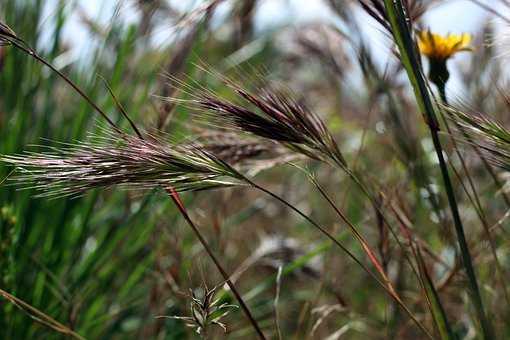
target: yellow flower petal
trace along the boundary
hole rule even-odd
[[[471,34],[464,33],[460,35],[456,34],[449,34],[445,36],[433,33],[429,30],[425,31],[420,31],[417,33],[418,39],[418,46],[421,53],[430,58],[440,61],[445,61],[458,52],[473,50],[470,46],[472,38]]]

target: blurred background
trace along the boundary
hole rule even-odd
[[[449,230],[442,228],[444,206],[431,207],[430,198],[438,194],[441,185],[431,142],[394,53],[391,38],[352,0],[253,0],[195,1],[133,0],[115,1],[1,0],[0,18],[58,69],[76,82],[116,123],[129,130],[100,76],[105,79],[138,126],[147,131],[161,130],[176,137],[203,133],[192,122],[188,108],[163,101],[161,97],[187,97],[168,83],[165,73],[191,83],[192,79],[213,90],[228,96],[222,83],[196,65],[205,64],[225,75],[282,83],[326,121],[347,159],[375,186],[396,202],[416,228],[416,234],[427,246],[430,269],[440,288],[456,331],[461,337],[473,338],[475,324],[466,302],[462,275],[447,275],[456,268],[455,245]],[[181,339],[199,336],[181,320],[156,316],[190,315],[189,291],[222,285],[223,280],[170,200],[160,191],[95,190],[74,198],[38,198],[34,190],[19,190],[1,181],[13,171],[11,166],[0,164],[0,287],[88,339]],[[279,203],[246,187],[184,194],[185,204],[229,272],[238,274],[235,281],[267,336],[277,338],[277,322],[285,339],[347,339],[423,338],[422,334],[367,275],[303,221]],[[82,140],[105,126],[98,114],[50,70],[13,47],[0,47],[0,154],[12,154]],[[496,93],[493,84],[506,88],[505,57],[510,13],[507,1],[418,1],[416,24],[442,34],[467,32],[473,35],[474,52],[460,54],[449,62],[452,78],[447,87],[451,100],[478,111],[490,112],[506,123],[506,101]],[[427,325],[429,321],[417,283],[370,203],[345,175],[330,167],[306,161],[339,205],[373,244],[393,281]],[[260,173],[256,179],[317,219],[362,258],[364,253],[300,171],[290,166],[279,166]],[[0,338],[5,339],[60,339],[66,336],[38,321],[31,310],[0,299]],[[507,315],[484,241],[474,250],[489,308],[500,333],[510,335]],[[468,158],[487,214],[495,224],[508,209],[475,158]],[[233,308],[224,319],[228,332],[212,327],[210,338],[257,338],[241,310]],[[458,185],[462,213],[472,240],[481,238],[475,211]],[[506,232],[498,233],[502,263],[508,268],[510,258]],[[222,299],[235,304],[229,293],[222,293]],[[275,300],[276,287],[281,287],[279,299]],[[285,269],[277,280],[278,267]]]

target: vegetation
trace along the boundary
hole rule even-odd
[[[494,1],[489,5],[473,0],[488,16],[481,28],[466,27],[466,32],[445,35],[429,30],[422,17],[440,1],[402,0],[325,1],[333,20],[257,31],[256,16],[263,1],[203,1],[185,10],[171,1],[119,1],[108,25],[89,16],[74,2],[60,1],[47,17],[48,3],[38,0],[4,0],[0,5],[0,334],[2,339],[61,338],[96,339],[270,338],[371,339],[504,339],[510,336],[510,297],[509,293],[510,247],[508,240],[510,147],[509,104],[503,49],[509,47],[495,39],[495,17],[506,28],[510,22],[499,10],[510,9],[508,1]],[[88,38],[77,58],[64,36],[66,25],[79,15]],[[384,32],[387,52],[373,46],[361,27],[360,14]],[[449,86],[457,52],[467,52],[469,61],[456,73],[463,88],[456,93]],[[165,43],[155,43],[153,37],[162,29],[173,32]],[[138,19],[130,24],[124,18],[125,11],[137,12]]]

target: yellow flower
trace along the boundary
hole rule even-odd
[[[473,50],[469,45],[472,39],[472,35],[465,33],[460,35],[456,34],[449,34],[445,36],[433,33],[428,30],[426,31],[418,31],[418,45],[420,52],[432,60],[437,61],[445,61],[458,52]]]
[[[418,31],[418,46],[422,54],[428,57],[429,61],[429,78],[438,88],[442,98],[446,101],[445,87],[450,75],[447,66],[447,60],[457,53],[463,51],[471,51],[470,43],[472,39],[472,35],[465,33],[460,35],[454,34],[449,34],[445,36],[433,33],[429,30],[425,31]]]

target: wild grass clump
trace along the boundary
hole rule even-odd
[[[442,3],[411,0],[328,1],[332,22],[301,23],[268,31],[257,30],[257,11],[264,9],[262,0],[234,2],[206,1],[187,11],[171,2],[132,2],[140,20],[131,25],[122,20],[121,4],[107,26],[70,5],[58,6],[49,20],[52,33],[40,34],[45,27],[42,2],[7,0],[0,4],[0,299],[0,333],[7,339],[43,337],[176,339],[189,338],[259,338],[504,339],[510,336],[509,251],[506,226],[510,207],[504,176],[510,169],[510,136],[505,63],[493,44],[482,44],[496,24],[489,18],[482,28],[466,27],[466,32],[433,32],[424,15]],[[64,32],[69,13],[79,12],[89,33],[91,50],[82,61],[71,53]],[[173,24],[175,37],[156,47],[153,37],[161,31],[163,17]],[[381,47],[374,46],[359,16],[382,27]],[[510,8],[503,0],[499,5],[473,2],[488,14],[505,21],[499,10]],[[454,73],[460,51],[469,62]],[[451,86],[453,78],[465,86],[456,92]]]

